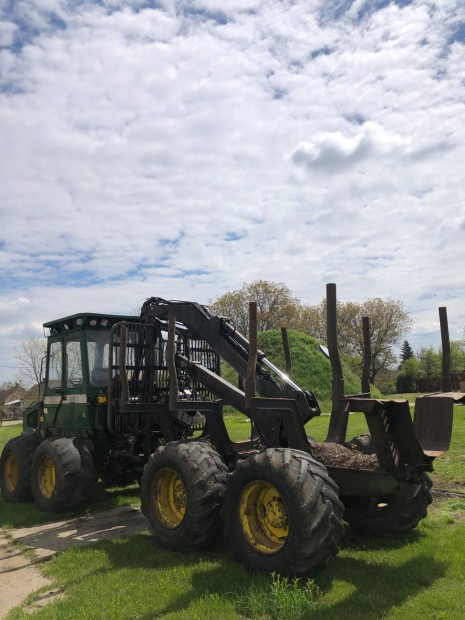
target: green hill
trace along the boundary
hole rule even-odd
[[[312,337],[290,329],[288,334],[291,351],[292,369],[292,380],[303,389],[313,391],[319,400],[327,401],[331,399],[331,386],[332,376],[330,360],[320,351],[319,341]],[[281,333],[278,329],[258,333],[259,349],[265,353],[268,359],[280,369],[285,370],[285,360]],[[360,379],[352,371],[343,364],[343,371],[345,383],[345,394],[361,392],[361,387]]]
[[[331,390],[332,374],[330,361],[321,351],[319,347],[320,342],[312,337],[290,329],[288,335],[291,350],[292,368],[292,380],[303,389],[314,392],[321,404],[325,403],[327,407],[331,399]],[[264,332],[259,332],[258,337],[259,348],[271,362],[281,370],[285,372],[285,359],[282,338],[280,330],[272,330]],[[352,394],[361,392],[361,380],[342,362],[346,394]],[[237,375],[232,368],[225,363],[222,367],[222,376],[230,382],[237,385]],[[372,395],[376,397],[380,395],[379,391],[372,386]]]

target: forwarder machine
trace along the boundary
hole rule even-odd
[[[208,307],[196,303],[149,298],[144,304],[139,317],[80,313],[44,324],[49,331],[43,396],[24,412],[23,433],[7,442],[1,457],[0,487],[7,502],[33,501],[44,511],[65,511],[91,498],[92,486],[99,478],[107,485],[122,485],[140,481],[142,510],[157,543],[172,550],[189,551],[211,547],[224,535],[235,557],[249,569],[306,576],[336,554],[344,530],[342,520],[369,533],[381,535],[411,531],[425,515],[430,498],[432,459],[449,448],[453,403],[464,395],[450,394],[420,399],[414,429],[407,401],[372,400],[367,394],[346,398],[337,354],[335,285],[328,285],[328,341],[333,369],[333,409],[327,441],[319,444],[307,435],[305,425],[321,412],[314,393],[303,391],[257,349],[256,305],[250,304],[250,341],[240,334],[229,319],[212,315]],[[251,420],[250,440],[232,442],[223,418],[223,407],[228,404]],[[364,412],[370,434],[346,442],[347,418],[350,411]],[[220,367],[226,361],[244,380],[244,391],[222,378]],[[435,437],[427,428],[437,420]]]

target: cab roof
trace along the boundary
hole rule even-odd
[[[73,330],[92,329],[106,329],[110,328],[115,324],[122,321],[139,322],[140,316],[101,314],[96,313],[79,313],[49,322],[43,324],[43,327],[50,329],[50,335],[66,332]]]

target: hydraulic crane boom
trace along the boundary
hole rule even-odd
[[[183,301],[169,301],[156,297],[151,297],[143,305],[141,311],[141,319],[145,324],[155,319],[167,323],[170,315],[174,315],[178,324],[188,331],[189,336],[206,341],[218,355],[234,368],[242,378],[246,376],[249,353],[249,341],[237,331],[233,323],[228,319],[220,316],[212,315],[208,307],[196,303]],[[259,351],[257,360],[256,373],[256,382],[258,391],[262,396],[271,397],[292,398],[296,400],[301,418],[304,423],[321,413],[315,395],[311,392],[305,392],[267,359],[263,353]]]

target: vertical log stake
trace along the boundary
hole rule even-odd
[[[258,351],[257,320],[257,306],[256,302],[249,302],[249,355],[245,381],[245,404],[247,408],[251,407],[256,390],[255,380]]]
[[[441,390],[444,392],[448,392],[452,391],[451,376],[451,355],[449,335],[447,312],[447,307],[440,307],[439,310],[440,323],[442,347],[442,373]]]
[[[292,378],[292,364],[290,348],[288,334],[286,327],[281,327],[281,331],[284,351],[285,357],[285,362],[286,374],[290,380]]]
[[[344,389],[344,382],[341,362],[338,349],[337,336],[337,309],[336,284],[332,283],[328,283],[326,287],[327,301],[327,342],[332,370],[332,408],[330,422],[326,442],[344,443],[346,437],[348,418],[348,412],[343,405]]]
[[[367,394],[370,393],[370,377],[371,355],[370,323],[369,317],[362,317],[363,340],[364,346],[364,358],[362,376],[362,392]]]

